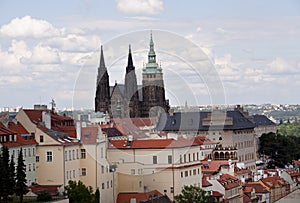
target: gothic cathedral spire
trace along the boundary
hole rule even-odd
[[[111,113],[110,112],[110,92],[109,81],[109,77],[106,66],[105,65],[103,50],[103,48],[101,45],[100,62],[98,69],[96,92],[95,103],[95,112],[99,112],[98,111],[106,113],[105,112]]]
[[[139,117],[139,97],[138,92],[137,81],[136,77],[135,68],[133,64],[133,62],[131,50],[131,46],[129,44],[129,49],[127,65],[126,69],[125,80],[125,91],[126,107],[125,116],[128,117]]]

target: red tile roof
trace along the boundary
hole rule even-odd
[[[236,166],[235,165],[234,170],[235,174],[239,175],[243,174],[247,174],[251,173],[251,170],[247,169],[240,168]]]
[[[94,125],[92,126],[88,126],[81,129],[81,140],[83,144],[92,144],[96,143],[97,139],[98,132],[98,128],[99,126]]]
[[[119,193],[117,199],[117,203],[130,203],[130,199],[133,198],[135,198],[137,203],[139,203],[141,201],[148,200],[155,195],[158,196],[162,196],[162,195],[159,191],[155,190],[151,191],[143,193]]]
[[[207,173],[212,173],[217,172],[219,171],[221,166],[225,165],[229,165],[229,164],[227,160],[213,160],[209,161],[207,160],[203,160],[202,163],[202,171],[204,174]]]
[[[293,160],[294,164],[296,165],[300,165],[300,160]]]
[[[218,178],[218,182],[227,190],[228,189],[230,189],[240,186],[240,182],[238,178],[235,177],[228,174],[224,174],[222,175],[221,175],[219,179]]]
[[[207,180],[207,176],[204,175],[202,178],[202,187],[209,187],[213,185]]]
[[[12,122],[8,122],[8,128],[13,131],[17,133],[18,134],[29,134],[29,133],[24,127],[21,123],[17,122],[17,123]]]
[[[47,191],[48,192],[53,196],[58,194],[58,188],[59,188],[63,185],[41,185],[35,184],[29,187],[33,193],[38,194],[43,191]]]
[[[250,197],[248,195],[244,194],[243,195],[243,203],[251,203],[252,201]]]
[[[28,109],[24,109],[24,111],[28,117],[33,123],[38,124],[41,122],[42,122],[42,112],[46,112],[51,114],[51,128],[52,130],[61,131],[67,134],[71,137],[76,138],[76,129],[75,127],[73,118],[69,117],[62,116],[49,110],[44,110]]]
[[[222,197],[225,196],[221,193],[217,191],[213,191],[213,196],[216,197]]]
[[[251,193],[253,189],[253,187],[251,187],[247,186],[243,188],[244,193]]]
[[[269,193],[268,189],[260,182],[249,182],[245,183],[245,186],[254,188],[256,193]]]
[[[273,177],[262,178],[261,181],[267,186],[272,188],[284,186],[287,184],[284,179],[279,177],[280,176],[271,176]]]
[[[28,133],[23,126],[19,123],[16,124],[12,122],[9,122],[8,125],[9,128],[5,127],[0,121],[0,135],[5,136],[11,135],[15,135],[16,136],[15,140],[8,141],[10,140],[7,137],[6,142],[5,142],[0,143],[4,146],[10,147],[28,145],[36,145],[37,143],[32,135],[28,134]],[[24,136],[25,135],[27,136]]]
[[[198,146],[202,145],[204,140],[205,140],[205,136],[203,139],[203,136],[198,136],[198,137],[186,139],[181,137],[178,138],[178,140],[170,139],[157,139],[137,140],[133,140],[129,146],[129,141],[125,140],[110,140],[110,144],[109,147],[111,148],[126,149],[152,149],[173,148],[177,148],[193,146]]]

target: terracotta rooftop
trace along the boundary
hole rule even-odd
[[[251,173],[251,170],[237,167],[236,165],[234,168],[234,173],[238,175],[244,174],[248,174]]]
[[[239,179],[238,179],[235,177],[228,174],[223,174],[223,176],[222,174],[218,180],[219,183],[226,189],[232,189],[232,188],[240,186],[240,182]]]
[[[198,146],[202,145],[206,138],[203,136],[198,136],[198,137],[187,139],[180,137],[179,136],[178,140],[172,139],[158,139],[138,140],[133,140],[131,143],[127,140],[110,140],[110,143],[109,148],[128,149],[152,149],[173,148],[178,148],[194,146]]]
[[[300,165],[300,160],[293,160],[294,164],[296,165]]]
[[[135,192],[129,193],[119,193],[117,199],[117,203],[130,203],[132,198],[134,198],[136,199],[136,203],[140,203],[142,201],[151,199],[149,198],[151,197],[158,196],[162,196],[162,195],[159,191],[155,190],[151,191],[143,193],[133,193]]]
[[[209,161],[207,160],[203,160],[202,163],[202,172],[205,173],[212,173],[217,172],[219,171],[221,166],[225,165],[229,165],[228,161],[226,160],[213,160]]]
[[[209,187],[213,185],[207,180],[207,176],[204,175],[202,178],[202,187]]]
[[[278,176],[271,176],[273,177],[262,178],[261,181],[267,186],[272,188],[279,187],[286,185],[286,184],[285,180],[281,178]]]
[[[53,196],[58,195],[58,188],[59,188],[63,185],[41,185],[35,184],[29,187],[33,193],[38,194],[42,192],[42,191],[46,191],[50,193]]]
[[[216,197],[222,197],[225,196],[221,193],[217,191],[213,191],[213,196]]]
[[[251,187],[247,186],[243,188],[244,193],[251,193],[253,189],[253,187]]]
[[[30,120],[36,125],[41,124],[42,120],[42,113],[45,112],[49,113],[51,116],[51,129],[57,131],[61,131],[68,134],[71,137],[76,138],[76,129],[74,124],[74,120],[70,117],[63,116],[59,115],[56,113],[49,110],[45,110],[27,109],[23,109],[23,110]]]
[[[36,145],[37,143],[32,135],[27,132],[23,126],[19,123],[15,124],[16,123],[10,122],[8,124],[8,128],[6,127],[0,122],[0,135],[5,136],[7,137],[5,142],[2,142],[0,143],[4,146],[10,147],[28,145]],[[13,140],[9,140],[9,135],[15,135],[15,139],[14,137]]]
[[[249,182],[245,183],[246,188],[247,187],[251,187],[254,188],[256,193],[269,193],[269,192],[268,188],[264,186],[261,182]]]

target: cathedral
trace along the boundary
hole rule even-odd
[[[135,68],[132,57],[131,48],[129,44],[129,50],[127,64],[125,74],[125,84],[119,84],[116,82],[113,87],[109,85],[109,75],[104,59],[103,48],[101,45],[100,64],[98,68],[97,83],[95,101],[95,111],[107,113],[112,117],[128,118],[141,117],[151,117],[156,116],[161,112],[168,112],[170,108],[169,101],[165,99],[165,93],[162,69],[156,61],[156,54],[154,50],[154,45],[151,32],[150,39],[150,48],[148,54],[148,61],[142,70],[142,85],[138,85],[136,77]]]

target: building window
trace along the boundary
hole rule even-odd
[[[113,181],[111,179],[111,189],[113,186]]]
[[[153,164],[157,164],[157,156],[153,156]]]
[[[168,155],[168,164],[172,164],[172,155]]]
[[[43,143],[44,142],[44,138],[43,135],[40,135],[40,142]]]
[[[181,178],[183,178],[183,172],[181,172]]]
[[[185,177],[188,177],[188,171],[185,171]]]
[[[29,147],[28,151],[28,155],[30,158],[31,154],[31,149]]]
[[[36,158],[36,162],[39,162],[39,156],[37,154]]]
[[[86,157],[86,150],[85,149],[81,149],[81,159],[85,159]]]
[[[75,150],[72,150],[72,157],[74,161],[75,159]]]
[[[31,171],[31,164],[28,164],[28,171]]]
[[[131,169],[131,175],[135,175],[135,169]]]
[[[199,160],[199,152],[197,152],[197,160]]]
[[[52,151],[47,151],[46,154],[46,161],[48,162],[52,162],[53,157],[52,156]]]
[[[73,178],[75,178],[75,170],[73,170]]]
[[[109,181],[107,181],[107,190],[109,187]]]
[[[102,146],[100,150],[101,154],[100,152],[101,156],[101,158],[105,157],[102,155],[104,155]]]
[[[139,181],[139,186],[141,189],[142,185],[142,181]]]
[[[105,185],[106,184],[102,183],[102,189],[105,189]]]
[[[86,176],[86,168],[82,168],[81,170],[81,174],[82,176]]]
[[[101,169],[102,175],[104,172],[104,167],[105,166],[101,165]]]
[[[32,148],[32,155],[35,156],[35,148]]]
[[[79,159],[79,153],[77,148],[76,151],[76,158]]]
[[[64,152],[64,158],[66,162],[67,160],[67,151]]]
[[[35,170],[35,163],[34,162],[32,167],[34,172]]]
[[[71,160],[71,150],[69,150],[69,160]]]
[[[182,163],[182,155],[180,155],[180,163]]]
[[[27,154],[26,153],[26,149],[23,150],[24,156],[25,158]]]
[[[143,171],[142,169],[138,169],[138,174],[141,175],[142,175]]]

